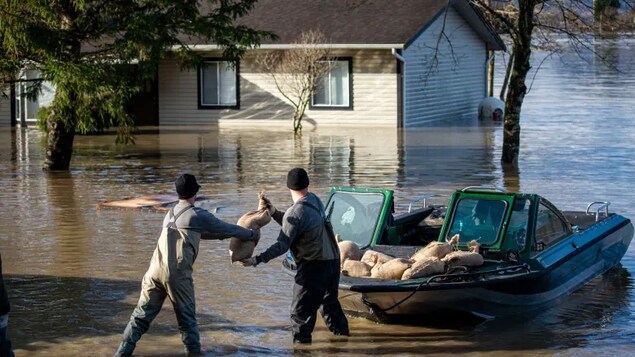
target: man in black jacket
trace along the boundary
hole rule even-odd
[[[336,335],[349,335],[348,323],[338,300],[338,289],[340,273],[340,262],[339,249],[330,226],[326,224],[326,217],[323,203],[316,195],[308,191],[309,179],[307,172],[301,168],[294,168],[287,174],[287,182],[294,204],[284,214],[276,209],[272,217],[282,226],[277,241],[259,255],[243,260],[243,266],[255,266],[260,263],[266,263],[290,250],[297,265],[291,311],[293,337],[294,343],[311,343],[312,339],[311,335],[315,325],[317,312],[319,309],[329,330]]]
[[[8,336],[8,320],[10,309],[10,305],[7,292],[5,286],[2,271],[2,260],[0,255],[0,357],[15,357],[12,348],[11,343]]]

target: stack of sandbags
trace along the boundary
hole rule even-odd
[[[371,267],[364,262],[360,261],[362,254],[361,250],[357,244],[351,241],[342,241],[338,233],[336,237],[340,254],[341,269],[341,273],[346,276],[355,277],[369,277],[370,275]]]
[[[354,248],[349,248],[345,247],[340,247],[340,253],[346,253],[348,258],[342,263],[342,274],[347,276],[356,277],[371,277],[371,272],[372,268],[379,264],[379,266],[395,258],[386,254],[371,250],[366,250],[359,261],[353,259],[358,257],[357,252]]]
[[[426,276],[437,274],[444,273],[445,269],[445,263],[437,258],[435,257],[427,257],[414,262],[411,267],[405,270],[401,278],[402,280],[413,279]]]
[[[439,259],[441,259],[453,251],[453,246],[459,242],[459,234],[453,236],[450,241],[446,242],[441,242],[435,241],[431,242],[423,248],[416,252],[410,259],[417,261],[426,259],[432,257]]]
[[[384,279],[390,279],[399,280],[407,269],[411,267],[414,262],[413,260],[402,258],[394,258],[385,263],[378,263],[372,268],[371,273],[371,278]]]
[[[378,264],[383,264],[395,258],[383,253],[371,250],[364,251],[361,261],[368,265],[372,268]]]
[[[449,268],[457,266],[463,266],[468,267],[481,266],[484,262],[484,258],[479,252],[479,248],[480,244],[475,241],[471,241],[467,244],[470,248],[470,251],[457,251],[447,254],[442,260],[447,266]]]
[[[245,214],[238,220],[237,225],[257,231],[271,221],[271,211],[274,209],[262,191],[259,195],[259,202],[257,210],[250,211]],[[251,257],[258,241],[258,240],[243,241],[237,238],[231,238],[229,249],[232,263],[238,261]]]

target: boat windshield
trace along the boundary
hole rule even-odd
[[[383,206],[385,197],[380,193],[363,193],[338,191],[332,195],[326,208],[327,215],[329,215],[335,234],[340,234],[341,239],[352,241],[361,246],[365,246],[370,244]]]
[[[459,243],[465,243],[474,240],[482,244],[492,244],[496,242],[503,220],[507,206],[507,202],[503,200],[475,198],[462,198],[457,204],[452,219],[451,225],[445,238],[448,242],[455,234],[459,234]]]

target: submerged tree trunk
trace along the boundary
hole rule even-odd
[[[531,43],[532,33],[534,24],[533,17],[533,10],[536,0],[519,0],[518,32],[516,37],[513,42],[513,52],[514,58],[512,72],[509,81],[509,86],[505,103],[504,130],[502,154],[501,162],[511,164],[517,164],[519,154],[520,138],[520,118],[522,105],[527,89],[525,84],[525,80],[530,69]]]
[[[74,125],[69,125],[55,116],[53,111],[47,120],[47,143],[46,158],[44,164],[44,169],[50,171],[69,170],[73,149],[73,144],[75,133]]]
[[[509,57],[506,67],[502,85],[501,84],[500,94],[499,96],[500,100],[505,101],[506,99],[507,89],[512,69],[514,57],[513,52]]]
[[[46,122],[47,128],[47,143],[46,156],[44,164],[44,170],[53,171],[69,170],[73,149],[73,143],[76,132],[77,114],[80,97],[77,90],[70,84],[65,83],[59,85]]]

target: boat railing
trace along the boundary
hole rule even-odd
[[[589,204],[586,209],[586,214],[588,215],[595,214],[595,220],[598,221],[600,216],[600,211],[604,210],[605,217],[609,215],[608,206],[609,208],[610,202],[608,201],[594,201]],[[594,213],[590,211],[593,206],[597,206]]]
[[[506,192],[508,191],[501,187],[494,185],[481,185],[477,186],[468,186],[462,189],[462,192],[475,191],[482,191],[489,192],[493,191],[495,192],[508,193]]]
[[[499,276],[504,275],[523,273],[530,273],[531,271],[529,265],[526,264],[516,265],[506,267],[474,272],[447,273],[440,275],[436,275],[427,280],[426,286],[435,283],[449,283],[465,281],[473,281],[477,279],[485,280],[491,275]]]

